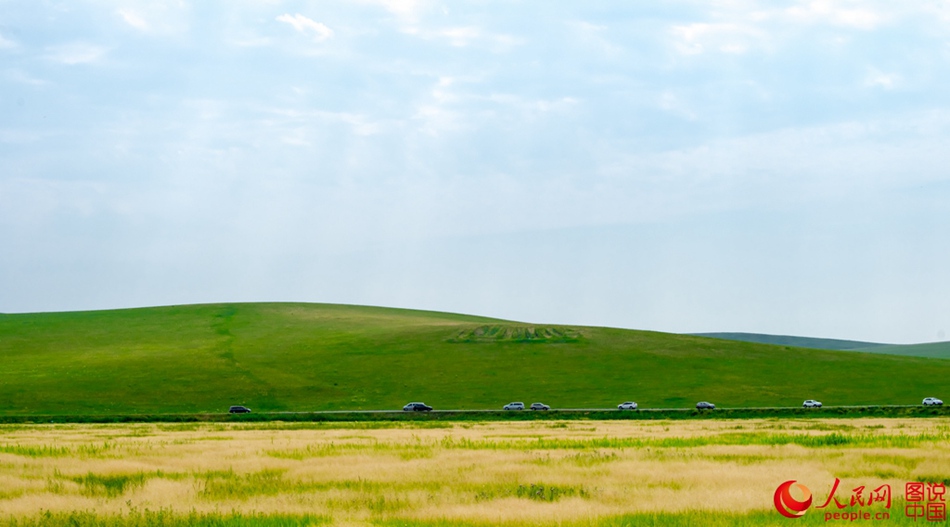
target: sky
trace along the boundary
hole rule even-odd
[[[0,313],[63,311],[213,302],[288,301],[364,304],[468,313],[538,323],[595,325],[674,332],[738,331],[903,343],[949,340],[950,309],[950,1],[830,1],[567,2],[502,0],[200,1],[0,0]]]

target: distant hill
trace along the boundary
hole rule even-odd
[[[950,359],[950,341],[907,345],[899,345],[845,340],[762,334],[733,332],[719,332],[715,333],[697,333],[692,335],[736,341],[749,342],[814,349],[863,352],[879,354],[933,358]]]
[[[881,345],[869,348],[864,348],[853,350],[873,353],[895,355],[950,359],[950,340],[943,342],[939,342],[908,345]]]
[[[78,414],[220,412],[238,403],[259,411],[398,409],[410,401],[423,401],[439,409],[499,409],[509,401],[544,402],[556,408],[614,407],[622,401],[635,400],[643,407],[689,408],[702,399],[726,407],[800,405],[804,399],[815,398],[828,405],[887,404],[918,404],[925,395],[950,399],[950,360],[787,347],[695,336],[609,328],[527,323],[437,312],[329,304],[242,303],[176,306],[105,311],[0,315],[0,414]]]
[[[847,340],[776,335],[735,332],[716,332],[714,333],[694,333],[690,335],[746,342],[750,342],[815,349],[832,350],[860,350],[864,351],[886,346],[890,347],[893,345],[867,342]]]

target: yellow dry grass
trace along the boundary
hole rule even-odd
[[[799,420],[458,423],[433,427],[408,424],[218,424],[52,425],[0,426],[0,511],[13,517],[34,515],[41,510],[61,511],[92,510],[106,514],[165,507],[181,511],[230,511],[326,515],[341,525],[391,518],[448,519],[493,522],[579,521],[644,511],[681,511],[696,508],[734,512],[770,509],[775,486],[789,479],[800,480],[823,494],[837,476],[847,485],[875,487],[886,482],[900,489],[906,481],[950,473],[950,421],[945,419]],[[778,434],[804,436],[833,435],[870,438],[863,446],[804,446],[797,444],[763,444],[763,439]],[[873,438],[906,437],[914,440],[900,446],[875,446]],[[710,438],[701,446],[678,446],[678,440]],[[648,442],[635,447],[637,438]]]

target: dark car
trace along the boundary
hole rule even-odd
[[[709,402],[703,401],[696,403],[696,408],[700,410],[704,409],[708,409],[710,410],[715,409],[715,405]]]
[[[420,402],[411,402],[403,407],[403,411],[430,411],[434,409],[432,407]]]
[[[229,413],[251,413],[251,409],[248,408],[243,406],[231,406],[229,409]]]
[[[550,410],[550,406],[544,404],[539,402],[535,402],[537,403],[532,403],[530,407],[531,410]]]

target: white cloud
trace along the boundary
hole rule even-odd
[[[81,42],[77,42],[49,48],[49,52],[46,56],[47,59],[63,64],[71,65],[82,64],[86,64],[98,62],[106,53],[108,49],[103,47]]]
[[[738,23],[759,25],[763,23],[778,26],[788,24],[828,24],[865,30],[874,29],[896,17],[902,8],[902,2],[871,2],[864,0],[799,0],[791,2],[792,6],[779,8],[767,7],[763,8],[759,3],[739,2],[719,3],[711,14],[713,19],[726,23]]]
[[[49,82],[41,79],[36,78],[23,71],[14,69],[6,71],[6,77],[16,82],[36,86],[40,86],[49,84]]]
[[[266,37],[251,35],[246,35],[240,37],[229,39],[228,41],[231,45],[244,48],[261,47],[269,46],[271,43],[271,39]]]
[[[900,79],[899,75],[891,73],[890,74],[873,68],[869,70],[868,74],[865,78],[864,85],[867,87],[879,87],[888,90],[892,89]]]
[[[673,25],[670,29],[675,49],[682,55],[698,55],[706,53],[743,54],[758,50],[769,50],[780,45],[796,45],[801,42],[803,31],[809,31],[813,26],[828,25],[846,29],[873,30],[904,15],[897,4],[868,5],[870,3],[850,0],[804,0],[782,8],[762,8],[757,4],[740,1],[717,3],[706,14],[703,21]],[[838,35],[832,39],[839,43],[848,41],[846,36]]]
[[[381,132],[383,125],[380,121],[373,120],[363,114],[344,112],[334,112],[319,110],[301,110],[284,108],[268,109],[268,112],[279,117],[275,119],[267,120],[265,125],[271,127],[279,135],[282,142],[296,146],[311,146],[312,142],[308,138],[315,134],[315,125],[331,123],[339,123],[348,126],[353,134],[359,136],[366,136],[375,135]]]
[[[361,0],[365,3],[381,6],[389,12],[406,21],[413,22],[417,21],[424,10],[428,8],[428,1],[424,0]]]
[[[596,24],[584,21],[578,21],[573,24],[579,29],[586,32],[601,32],[606,30],[608,26]]]
[[[444,38],[452,45],[458,47],[463,47],[468,45],[473,40],[481,38],[482,34],[479,29],[472,27],[457,27],[438,30],[433,33],[436,36]]]
[[[450,132],[463,130],[465,121],[464,116],[458,112],[437,104],[424,104],[417,107],[415,114],[411,117],[420,124],[419,131],[430,136],[439,136],[445,132]]]
[[[189,31],[193,16],[191,3],[179,0],[155,0],[148,2],[121,2],[122,6],[114,10],[114,16],[127,26],[145,34],[170,36],[181,35]]]
[[[692,121],[697,119],[697,115],[676,95],[670,91],[665,91],[660,95],[658,103],[659,107],[664,110]]]
[[[149,27],[148,23],[138,14],[128,9],[121,9],[116,12],[126,23],[136,29],[143,31],[147,31]]]
[[[396,16],[400,31],[405,34],[412,35],[427,40],[441,40],[454,47],[469,47],[477,44],[487,47],[496,52],[503,52],[513,47],[524,43],[524,39],[513,35],[487,32],[480,27],[468,25],[441,27],[437,24],[421,24],[422,15],[427,11],[431,11],[431,2],[427,0],[360,0],[364,3],[381,6]],[[449,15],[449,9],[442,5],[438,12],[443,18]]]
[[[0,49],[11,49],[17,47],[16,43],[10,40],[5,38],[1,33],[0,35]]]
[[[606,56],[617,56],[623,49],[623,48],[610,42],[604,35],[608,30],[608,26],[594,24],[583,20],[570,22],[567,24],[573,28],[580,40],[588,45],[597,49]]]
[[[438,79],[435,87],[432,89],[431,94],[432,98],[437,102],[441,104],[458,101],[458,96],[451,92],[451,87],[459,80],[456,78],[443,76]]]
[[[514,46],[522,44],[523,40],[512,35],[488,33],[477,27],[472,26],[452,27],[436,29],[427,29],[416,26],[407,26],[402,29],[403,33],[419,37],[426,40],[443,40],[453,47],[467,47],[477,43],[486,44],[495,51],[505,51]]]
[[[535,99],[525,98],[515,94],[501,93],[494,93],[489,96],[484,98],[494,103],[506,105],[511,107],[523,113],[547,113],[565,111],[576,106],[580,101],[573,97],[564,97],[553,99]]]
[[[888,120],[848,122],[819,126],[782,129],[763,133],[709,141],[698,146],[645,154],[616,153],[600,162],[601,176],[631,188],[625,191],[619,188],[612,194],[628,197],[642,191],[650,191],[683,201],[677,205],[668,204],[666,211],[674,213],[687,213],[718,208],[724,210],[758,206],[762,203],[793,207],[806,203],[848,200],[860,195],[886,197],[895,189],[915,187],[946,180],[944,168],[950,156],[942,153],[950,120],[950,114],[943,112],[933,115],[928,113]],[[622,221],[620,202],[615,210]]]
[[[359,0],[363,3],[380,6],[396,16],[397,24],[402,33],[415,36],[427,40],[441,40],[454,47],[467,47],[477,44],[489,47],[492,51],[501,52],[523,43],[523,39],[509,34],[493,33],[487,32],[478,26],[470,25],[446,26],[440,23],[432,24],[422,23],[422,15],[429,11],[435,12],[432,8],[432,3],[428,0]],[[441,5],[437,12],[443,21],[449,14],[449,9]]]
[[[848,7],[848,2],[843,2],[836,0],[813,0],[785,10],[783,14],[788,18],[804,22],[823,22],[866,30],[876,29],[885,19],[884,14],[862,7]]]
[[[579,103],[579,101],[572,97],[563,97],[558,99],[548,100],[541,99],[534,102],[534,106],[538,111],[547,112],[557,111],[573,107]]]
[[[674,46],[683,55],[696,55],[708,52],[717,52],[731,54],[743,54],[753,47],[768,47],[769,41],[767,33],[751,25],[736,23],[694,23],[690,24],[673,26],[670,31],[674,38]]]
[[[361,115],[346,113],[336,113],[331,115],[350,126],[354,134],[361,136],[367,136],[374,135],[380,132],[381,127],[379,123],[372,121]]]
[[[411,119],[419,124],[418,130],[424,134],[435,137],[444,132],[453,132],[465,129],[467,124],[472,124],[466,121],[464,112],[457,111],[456,107],[463,97],[457,93],[457,87],[460,82],[470,81],[474,79],[446,76],[440,76],[429,93],[429,99],[417,105]]]
[[[334,31],[324,24],[315,21],[298,13],[294,15],[284,14],[277,17],[275,20],[289,24],[297,31],[304,34],[313,33],[314,40],[318,42],[325,41],[334,35]]]

